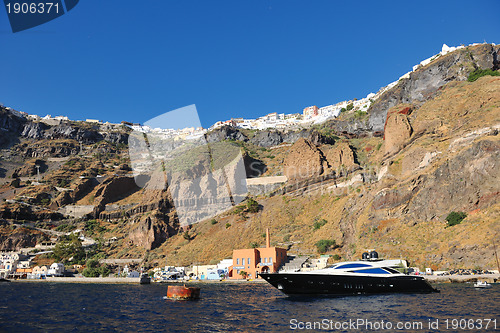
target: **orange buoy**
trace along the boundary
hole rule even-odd
[[[168,286],[167,291],[167,298],[172,299],[183,299],[187,300],[194,299],[199,299],[200,295],[200,288],[196,287],[188,287],[184,286]]]

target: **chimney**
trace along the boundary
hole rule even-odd
[[[270,239],[269,228],[266,228],[266,248],[270,248],[271,247],[270,244]]]

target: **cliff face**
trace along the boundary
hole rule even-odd
[[[5,107],[0,106],[0,130],[2,134],[0,137],[0,148],[9,145],[9,144],[17,141],[17,138],[23,127],[25,122],[25,120],[21,118],[16,116],[4,108]]]
[[[333,144],[334,140],[312,129],[292,130],[277,130],[271,129],[258,131],[251,137],[247,136],[239,129],[228,126],[224,126],[207,134],[207,141],[210,143],[218,142],[226,140],[235,140],[245,142],[250,142],[256,146],[265,147],[272,147],[284,143],[293,143],[302,138],[307,139],[316,145],[325,144]]]
[[[38,241],[42,240],[45,235],[39,231],[26,229],[21,227],[13,230],[6,226],[0,224],[0,251],[13,251],[17,250],[21,248],[34,247]]]
[[[389,109],[399,104],[406,103],[420,105],[431,98],[434,93],[441,87],[447,83],[453,81],[466,81],[469,73],[476,69],[491,69],[496,70],[500,68],[500,56],[499,58],[500,45],[495,46],[488,44],[484,44],[459,50],[438,58],[425,67],[418,69],[410,74],[409,78],[401,80],[396,86],[385,93],[372,105],[368,111],[369,115],[368,130],[373,131],[382,131],[386,118]]]
[[[47,139],[51,140],[60,139],[69,139],[77,141],[84,144],[89,144],[96,143],[103,140],[110,142],[114,144],[121,143],[126,143],[128,139],[127,133],[115,131],[116,132],[100,132],[97,128],[76,126],[68,123],[62,123],[58,125],[50,126],[43,123],[27,121],[23,127],[20,135],[28,139]]]
[[[302,138],[289,148],[284,148],[283,171],[289,177],[287,194],[256,198],[263,210],[244,219],[235,214],[217,216],[218,224],[203,222],[193,227],[192,233],[199,235],[186,245],[180,237],[169,238],[158,250],[167,253],[176,252],[170,258],[180,264],[186,264],[196,252],[197,260],[207,261],[231,255],[233,248],[246,248],[253,242],[261,244],[262,226],[271,226],[272,238],[277,246],[290,246],[290,252],[316,254],[315,242],[322,239],[333,239],[340,247],[327,253],[340,255],[344,259],[358,259],[364,248],[375,248],[386,257],[404,257],[411,260],[411,264],[421,268],[430,267],[434,269],[469,268],[495,269],[494,255],[492,245],[499,233],[500,185],[499,163],[500,159],[500,77],[484,77],[473,83],[456,81],[446,84],[423,104],[399,104],[388,110],[382,126],[386,137],[369,137],[339,140],[333,145],[317,146]],[[346,175],[334,180],[311,184],[309,180],[340,165],[355,166]],[[467,217],[458,225],[448,227],[446,217],[453,211],[466,213]],[[317,230],[314,222],[323,220],[327,223]],[[296,171],[303,168],[302,179]],[[202,254],[195,251],[204,248]]]
[[[96,219],[102,228],[96,236],[102,239],[118,238],[114,245],[102,246],[109,257],[142,257],[146,251],[158,260],[167,254],[170,264],[207,263],[230,256],[234,248],[248,248],[251,243],[262,243],[263,227],[271,227],[274,245],[290,247],[291,252],[318,254],[315,245],[321,239],[335,240],[339,247],[328,252],[346,259],[357,259],[364,248],[375,248],[386,257],[407,257],[422,268],[473,267],[492,268],[492,242],[499,233],[500,177],[500,78],[486,76],[472,83],[465,82],[469,72],[476,68],[498,68],[498,46],[481,45],[442,56],[402,80],[374,103],[366,116],[347,121],[332,121],[312,129],[291,131],[270,130],[252,132],[225,126],[206,135],[213,152],[225,157],[229,156],[222,143],[238,141],[232,145],[243,157],[247,177],[287,175],[287,183],[273,187],[273,192],[257,197],[259,210],[253,213],[245,212],[246,202],[231,211],[214,216],[200,213],[198,205],[206,205],[216,213],[217,205],[210,208],[210,198],[227,195],[227,185],[216,160],[208,161],[207,154],[187,153],[166,163],[185,172],[168,173],[166,185],[164,172],[134,180],[130,172],[128,152],[120,143],[126,142],[127,132],[69,123],[52,126],[26,121],[0,109],[0,127],[9,135],[0,137],[7,144],[2,148],[0,198],[0,218],[7,220],[27,220],[37,224],[73,225],[85,229],[86,221],[63,219],[57,210],[63,207],[92,213],[84,219]],[[32,240],[15,235],[10,228],[0,236],[0,242],[9,246],[32,244]],[[466,212],[467,216],[459,225],[448,227],[445,218],[452,211]],[[182,227],[179,213],[200,223]],[[35,185],[36,173],[35,166],[39,164],[43,185]],[[236,166],[225,168],[226,177],[233,180]],[[314,223],[319,221],[327,221],[318,229]],[[15,172],[21,179],[6,178]],[[189,230],[189,237],[182,237],[183,230]],[[196,155],[204,155],[200,160],[190,160]],[[176,143],[164,149],[175,149]],[[136,181],[146,188],[137,188]],[[229,184],[234,190],[239,184]]]
[[[335,120],[331,121],[331,126],[340,134],[356,136],[369,135],[377,135],[383,132],[388,110],[400,104],[408,104],[418,106],[431,99],[436,92],[448,82],[459,81],[466,81],[470,72],[476,69],[489,69],[496,70],[500,69],[500,45],[482,44],[476,46],[472,46],[438,57],[429,64],[410,73],[409,78],[403,78],[391,89],[387,91],[370,106],[367,118],[362,120],[356,119],[349,121]]]

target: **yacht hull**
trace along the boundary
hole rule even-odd
[[[361,276],[322,274],[275,273],[261,273],[260,276],[269,283],[279,290],[288,295],[344,295],[367,294],[394,293],[423,293],[440,292],[434,288],[421,276],[412,276],[408,275],[387,277]]]

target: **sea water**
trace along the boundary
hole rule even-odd
[[[41,282],[12,282],[0,284],[0,332],[85,332],[108,331],[137,332],[276,332],[299,331],[378,332],[466,332],[500,332],[500,285],[493,285],[490,289],[477,290],[470,284],[437,284],[442,293],[422,294],[397,294],[339,297],[287,297],[269,285],[258,283],[196,283],[201,289],[201,299],[196,301],[182,301],[164,300],[167,284],[136,285],[128,284],[84,284]]]

